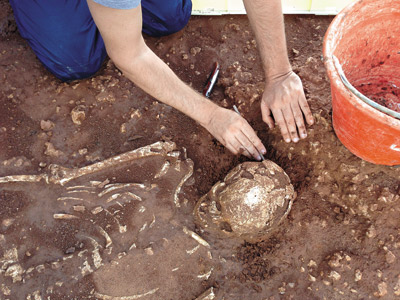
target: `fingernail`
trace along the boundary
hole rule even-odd
[[[266,149],[262,149],[261,152],[264,156],[266,153]]]
[[[259,154],[256,159],[259,161],[261,161],[261,156]]]
[[[303,139],[307,137],[307,134],[306,133],[302,133],[301,136],[302,140]]]
[[[297,138],[296,136],[293,140],[293,142],[297,143],[299,140],[298,136]]]
[[[291,140],[288,138],[286,139],[285,140],[286,143],[290,143]]]

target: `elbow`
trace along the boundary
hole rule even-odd
[[[137,67],[144,58],[149,48],[145,45],[138,47],[131,47],[127,46],[122,49],[107,49],[107,53],[109,57],[120,71],[125,74],[130,73]]]

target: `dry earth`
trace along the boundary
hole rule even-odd
[[[210,99],[227,108],[235,104],[256,130],[268,150],[266,157],[280,165],[289,176],[298,195],[288,219],[270,236],[256,243],[236,243],[203,235],[210,245],[216,267],[212,275],[191,290],[182,276],[174,279],[175,290],[183,289],[179,297],[164,295],[163,299],[194,299],[202,291],[214,286],[217,299],[389,299],[400,299],[400,168],[374,165],[355,157],[338,140],[332,127],[330,89],[322,59],[322,43],[324,34],[332,18],[311,16],[285,16],[289,56],[295,71],[302,79],[316,122],[308,131],[309,137],[296,144],[286,144],[277,129],[269,130],[262,121],[259,109],[260,96],[263,91],[263,76],[255,41],[245,16],[193,17],[185,29],[171,36],[162,38],[146,38],[147,43],[181,78],[200,92],[214,62],[219,61],[222,67],[219,82]],[[0,176],[23,174],[41,174],[47,172],[49,164],[58,164],[68,168],[80,168],[158,141],[173,141],[194,162],[194,174],[183,187],[180,198],[187,200],[178,213],[180,223],[201,234],[194,226],[191,213],[196,201],[245,158],[232,155],[195,122],[171,108],[152,99],[123,76],[109,60],[94,78],[63,84],[46,71],[15,29],[8,5],[3,0],[1,4],[0,73]],[[92,273],[76,279],[72,287],[67,285],[48,287],[54,276],[67,280],[73,271],[63,269],[32,278],[28,286],[25,279],[29,267],[47,263],[88,246],[77,243],[79,230],[83,230],[77,222],[50,223],[46,236],[17,226],[32,218],[31,228],[42,229],[27,212],[49,212],[53,204],[45,201],[28,202],[12,186],[0,186],[0,299],[65,299],[96,299],[96,276]],[[126,284],[138,284],[146,278],[154,281],[154,286],[161,285],[164,278],[155,274],[152,280],[149,271],[142,278],[139,273]],[[148,170],[144,167],[133,177],[135,182],[146,181]],[[162,269],[166,257],[157,254],[150,260]],[[11,262],[14,254],[5,250],[17,248],[18,267]],[[20,245],[38,245],[36,256]],[[35,196],[43,189],[30,187],[22,190]],[[142,260],[148,264],[149,258],[141,254]],[[8,242],[8,236],[13,236],[13,245]]]

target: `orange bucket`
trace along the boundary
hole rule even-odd
[[[383,82],[394,88],[400,88],[400,0],[359,0],[350,4],[337,15],[330,25],[325,35],[323,52],[325,64],[331,82],[333,125],[336,134],[345,147],[360,158],[376,164],[391,165],[400,165],[400,119],[389,115],[366,103],[346,86],[340,76],[334,61],[333,56],[337,57],[345,75],[350,83],[355,87],[369,86],[369,93],[386,91],[387,87],[382,87]]]

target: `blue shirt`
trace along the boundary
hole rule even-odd
[[[119,9],[131,9],[137,7],[140,3],[141,0],[92,0],[95,2],[107,7]]]

